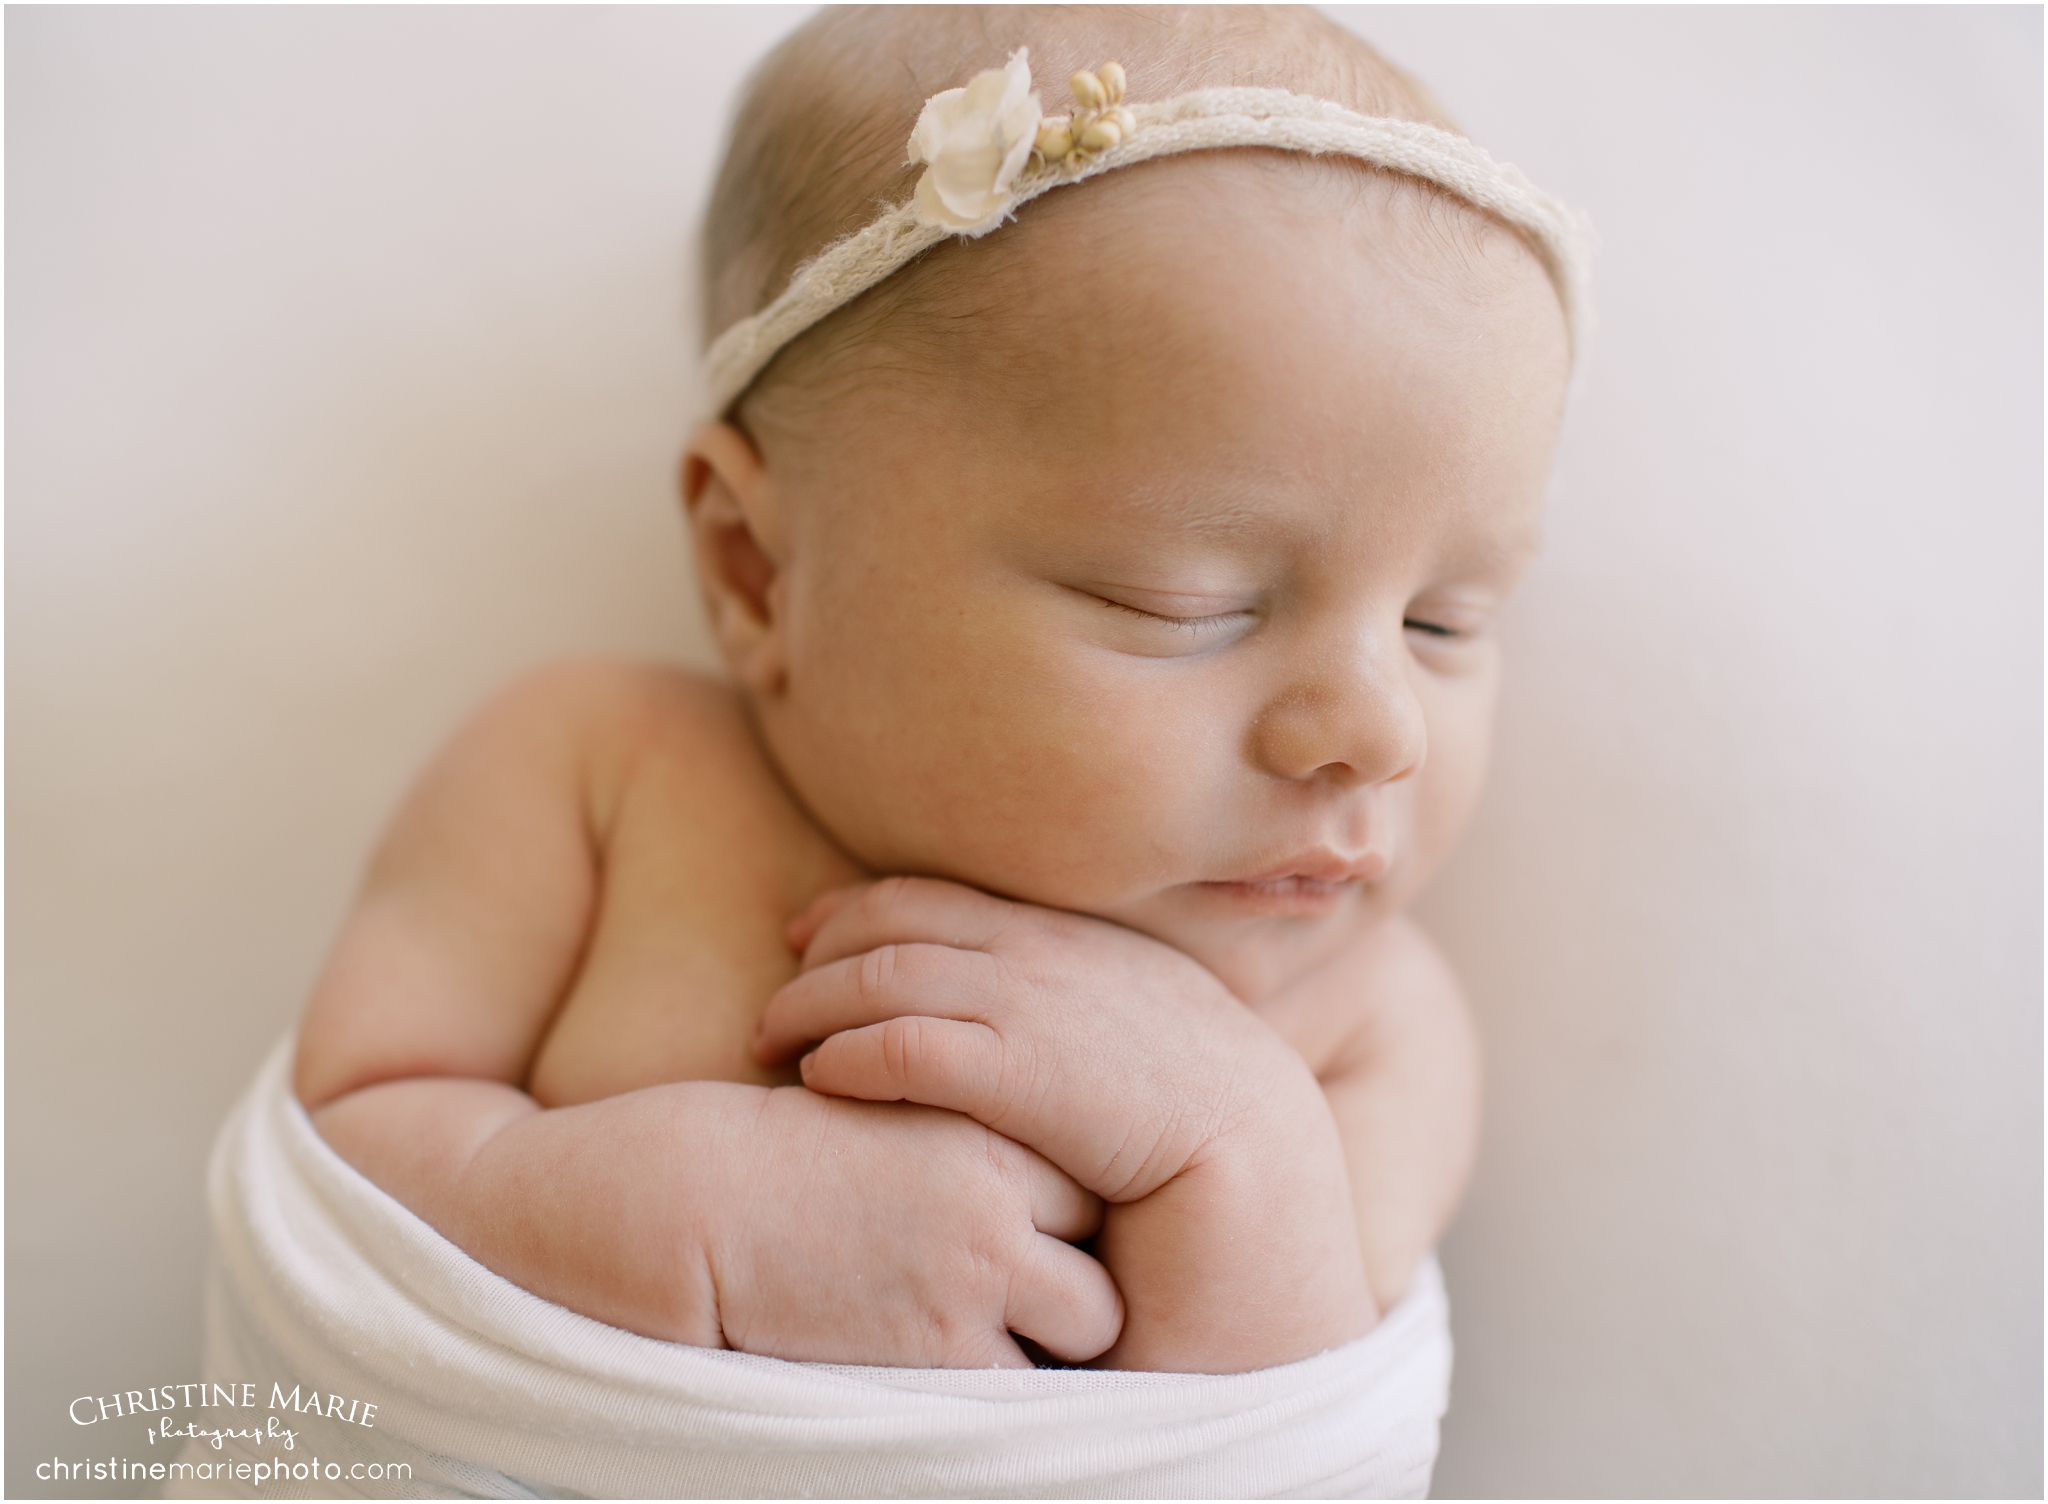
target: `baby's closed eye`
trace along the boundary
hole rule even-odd
[[[1112,644],[1123,650],[1153,656],[1169,656],[1218,646],[1245,636],[1261,619],[1258,603],[1243,595],[1196,594],[1117,585],[1092,584],[1069,587],[1101,617],[1109,617]]]
[[[1144,608],[1108,597],[1099,597],[1104,606],[1149,621],[1163,623],[1170,627],[1190,631],[1213,631],[1242,621],[1253,614],[1249,609],[1189,614]]]

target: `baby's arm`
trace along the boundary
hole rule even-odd
[[[1457,979],[1427,935],[1409,917],[1398,915],[1379,924],[1327,967],[1270,1006],[1265,1016],[1319,1062],[1319,1077],[1342,1138],[1367,1272],[1376,1301],[1384,1310],[1400,1301],[1419,1262],[1440,1240],[1464,1192],[1476,1149],[1480,1111],[1480,1059],[1477,1038]]]
[[[1185,954],[1108,922],[1001,900],[953,883],[899,877],[826,899],[795,927],[807,970],[771,1001],[756,1044],[762,1060],[783,1060],[822,1039],[802,1064],[812,1089],[872,1101],[915,1101],[957,1110],[1037,1150],[1110,1203],[1097,1249],[1128,1303],[1124,1334],[1102,1361],[1111,1367],[1228,1373],[1290,1362],[1361,1335],[1374,1321],[1340,1132],[1316,1079],[1294,1047]]]
[[[547,1111],[522,1089],[538,1044],[576,972],[594,916],[606,839],[642,718],[673,677],[635,669],[586,667],[545,671],[500,697],[452,742],[400,810],[318,986],[302,1026],[294,1085],[322,1135],[341,1156],[486,1266],[549,1300],[653,1337],[803,1358],[974,1366],[1025,1362],[1008,1330],[1077,1358],[1107,1347],[1121,1319],[1114,1290],[1098,1265],[1061,1241],[1092,1229],[1093,1202],[1037,1156],[954,1114],[829,1101],[801,1090],[686,1081]],[[865,1295],[859,1303],[831,1298],[857,1280]]]
[[[942,1104],[968,1113],[1034,1147],[1112,1203],[1098,1250],[1130,1303],[1124,1336],[1103,1361],[1131,1367],[1230,1368],[1280,1363],[1356,1335],[1379,1309],[1395,1304],[1454,1212],[1470,1169],[1479,1118],[1477,1045],[1455,978],[1422,931],[1404,916],[1382,922],[1253,1016],[1208,973],[1168,947],[1108,924],[1004,902],[950,883],[896,880],[826,899],[795,927],[808,970],[772,1003],[760,1039],[765,1059],[824,1038],[803,1066],[813,1090]]]

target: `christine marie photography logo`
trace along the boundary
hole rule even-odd
[[[272,1481],[402,1481],[411,1479],[411,1464],[322,1460],[307,1447],[307,1420],[325,1421],[330,1438],[334,1426],[374,1432],[379,1406],[371,1400],[315,1390],[300,1384],[194,1381],[75,1397],[66,1408],[69,1419],[78,1427],[114,1427],[80,1435],[96,1452],[106,1445],[106,1455],[74,1460],[55,1457],[36,1466],[37,1478],[53,1482],[166,1481],[170,1482],[239,1480],[259,1486]],[[132,1447],[137,1420],[148,1447],[167,1449],[152,1460],[118,1454]]]

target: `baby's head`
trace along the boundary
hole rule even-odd
[[[1533,550],[1570,359],[1568,324],[1547,266],[1524,236],[1444,189],[1342,156],[1243,147],[1163,156],[1046,192],[984,238],[945,240],[785,345],[724,415],[693,438],[685,484],[716,639],[790,788],[848,853],[874,871],[929,874],[1130,924],[1201,959],[1247,997],[1267,992],[1415,893],[1456,841],[1483,777],[1498,667],[1495,620]],[[1375,117],[1440,122],[1430,98],[1356,39],[1311,13],[1246,10],[827,11],[769,58],[745,103],[707,225],[706,312],[713,333],[773,301],[799,264],[913,193],[903,147],[926,99],[1027,48],[1049,115],[1068,107],[1056,79],[1116,59],[1136,103],[1227,84],[1289,89]]]

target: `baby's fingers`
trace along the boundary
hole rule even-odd
[[[1005,1319],[1008,1330],[1030,1339],[1054,1356],[1069,1362],[1083,1362],[1107,1350],[1119,1336],[1124,1315],[1123,1301],[1108,1273],[1096,1260],[1054,1237],[1039,1234],[1032,1252],[1013,1274]]]
[[[1014,922],[1020,906],[970,887],[940,879],[893,876],[864,886],[836,891],[799,918],[808,921],[803,930],[804,966],[810,969],[887,945],[920,942],[971,950],[984,948]],[[800,933],[793,925],[792,940]]]
[[[836,1033],[801,1060],[803,1084],[821,1094],[875,1101],[907,1101],[959,1112],[999,1131],[1007,1099],[1004,1089],[1004,1050],[1001,1038],[988,1025],[913,1015]]]
[[[764,1064],[782,1063],[813,1043],[839,1033],[907,1014],[960,1018],[978,1013],[994,988],[996,961],[983,954],[935,944],[889,944],[808,971],[776,992],[755,1032],[754,1052]]]
[[[1024,1150],[1029,1181],[1032,1220],[1036,1230],[1070,1243],[1091,1237],[1101,1229],[1104,1202],[1036,1152]]]

